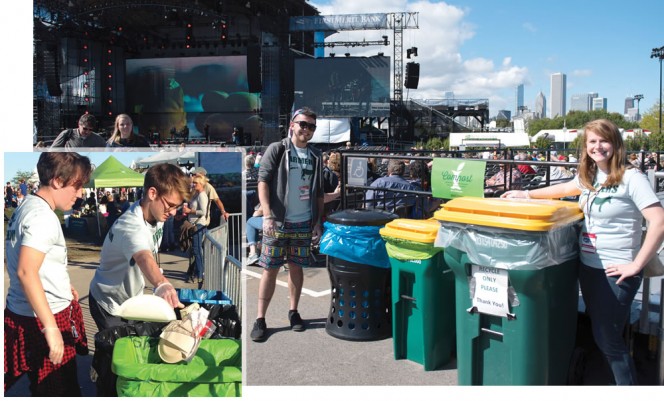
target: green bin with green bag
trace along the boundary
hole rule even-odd
[[[440,224],[434,220],[394,219],[379,231],[386,243],[386,249],[390,260],[392,288],[392,328],[395,359],[406,359],[422,364],[425,371],[440,369],[450,362],[455,350],[454,276],[444,261],[443,249],[434,247],[434,243]]]
[[[172,364],[162,362],[158,352],[159,337],[131,336],[118,339],[113,349],[112,370],[118,376],[116,388],[118,396],[165,397],[240,397],[242,388],[242,363],[241,340],[231,339],[202,339],[196,353],[189,362],[183,361]]]
[[[445,247],[444,259],[454,273],[456,294],[457,360],[458,385],[563,385],[568,383],[573,364],[578,312],[578,230],[583,214],[576,203],[554,200],[508,199],[459,197],[448,202],[433,217],[441,222],[435,245]]]

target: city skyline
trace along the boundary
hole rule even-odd
[[[556,7],[538,7],[524,0],[497,3],[489,0],[477,0],[472,2],[448,1],[366,0],[362,3],[337,0],[312,0],[322,15],[414,11],[419,12],[419,29],[404,30],[402,48],[419,47],[418,56],[411,59],[421,64],[418,90],[405,90],[403,98],[442,99],[445,92],[454,92],[457,98],[489,98],[492,116],[500,109],[512,110],[515,104],[515,86],[524,84],[524,106],[535,111],[538,92],[549,94],[550,75],[555,72],[567,73],[569,93],[600,92],[608,101],[608,111],[623,114],[624,99],[635,94],[644,95],[638,106],[643,116],[659,101],[659,63],[649,57],[653,48],[664,45],[660,19],[664,12],[664,2],[649,2],[648,7],[625,7],[616,0],[575,2],[571,0],[561,0]],[[32,87],[32,2],[17,2],[10,13],[3,14],[6,30],[13,33],[0,38],[14,61],[2,64],[2,71],[8,78],[4,88],[12,96],[3,96],[6,132],[19,132],[32,128],[32,91],[24,89]],[[387,34],[392,44],[391,30],[342,32],[326,37],[328,41],[373,39]],[[21,134],[4,146],[7,151],[29,151],[33,147],[31,134]],[[352,56],[370,55],[382,52],[393,57],[391,46],[348,48]],[[594,40],[591,47],[580,33],[591,19],[602,23],[593,25]],[[626,29],[637,20],[639,29]]]
[[[608,99],[608,111],[623,114],[624,98],[638,94],[645,96],[639,105],[642,115],[659,101],[659,64],[650,58],[651,48],[664,46],[664,38],[661,34],[661,17],[664,13],[664,2],[648,2],[647,7],[626,7],[616,0],[558,1],[555,7],[519,0],[504,2],[477,0],[472,2],[446,1],[366,0],[362,2],[350,2],[339,0],[311,0],[312,4],[324,15],[331,15],[411,11],[419,13],[419,29],[408,29],[403,31],[403,48],[418,47],[418,56],[410,60],[421,64],[418,90],[404,91],[404,98],[429,99],[443,99],[443,92],[452,91],[458,99],[488,98],[492,117],[501,109],[516,111],[515,87],[524,83],[524,106],[534,111],[537,94],[541,91],[550,97],[550,75],[558,71],[567,74],[567,102],[571,93],[597,92]],[[385,35],[392,37],[389,31],[345,31],[326,37],[328,41],[368,40]],[[393,57],[392,46],[376,48],[348,48],[352,57],[382,53]],[[590,30],[589,21],[602,21],[592,24],[592,35],[583,35]]]

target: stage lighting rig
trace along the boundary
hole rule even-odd
[[[381,45],[386,46],[390,44],[387,38],[387,36],[383,36],[383,40],[367,41],[366,40],[360,41],[347,41],[325,42],[316,42],[313,44],[314,48],[327,47],[343,46],[348,47],[363,47],[377,45]]]

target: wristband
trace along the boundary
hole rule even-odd
[[[276,220],[276,217],[272,215],[268,216],[263,216],[263,219],[266,220]]]
[[[45,333],[48,330],[56,330],[60,331],[61,330],[57,327],[44,327],[41,331],[41,333]]]

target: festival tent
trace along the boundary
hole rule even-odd
[[[452,132],[449,136],[449,148],[458,148],[462,146],[473,147],[490,147],[494,148],[511,147],[530,147],[530,142],[527,133],[523,132],[486,132],[464,133],[466,132],[456,133]]]
[[[111,155],[101,164],[94,170],[86,187],[90,188],[109,187],[143,187],[144,175],[133,170],[123,164]]]
[[[196,163],[196,155],[194,151],[164,151],[162,152],[158,152],[143,159],[137,161],[136,164],[139,168],[148,168],[156,164],[164,163],[179,164]]]
[[[322,143],[327,144],[344,143],[350,140],[351,134],[350,120],[347,118],[319,118],[316,122],[317,128],[309,142],[314,143]]]
[[[102,187],[143,187],[144,179],[144,175],[132,170],[123,164],[111,155],[93,171],[89,180],[85,187],[95,189]],[[99,234],[101,237],[101,230],[99,222],[100,218],[98,205],[96,205],[97,211],[97,225]]]
[[[538,138],[542,137],[550,139],[553,143],[569,143],[573,141],[580,135],[583,133],[583,129],[567,129],[548,129],[540,130],[538,133],[531,137],[531,141],[532,143],[536,142]]]

